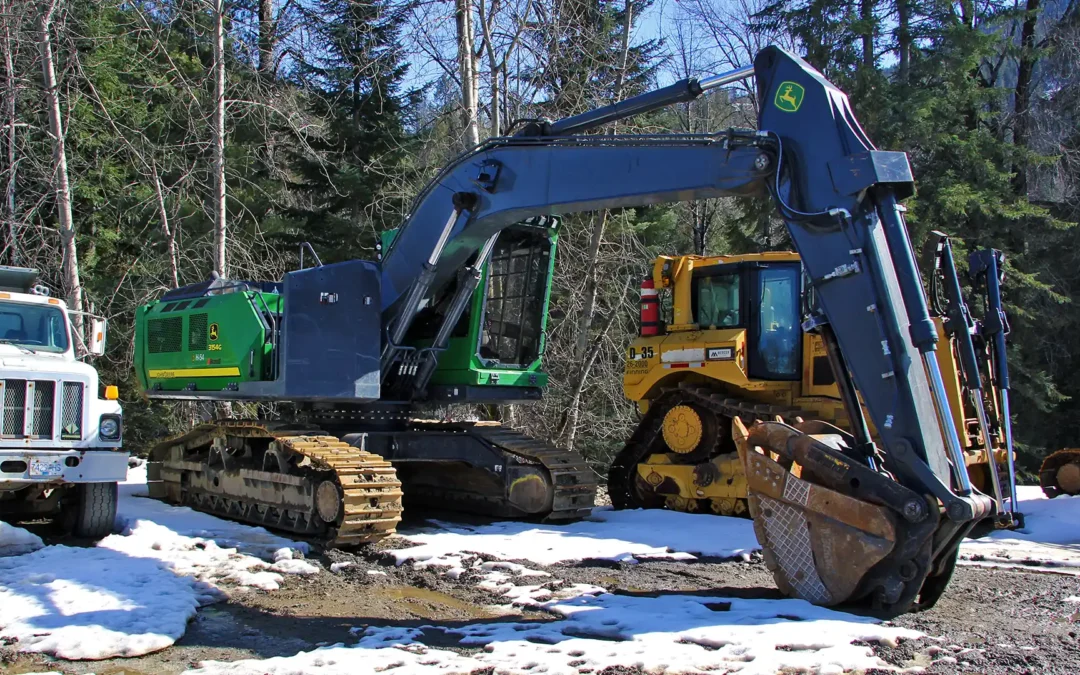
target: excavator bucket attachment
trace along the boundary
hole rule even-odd
[[[876,611],[892,615],[932,604],[940,593],[937,583],[929,586],[920,598],[925,580],[935,571],[931,563],[932,539],[940,517],[933,503],[845,453],[851,446],[851,435],[825,422],[813,421],[790,425],[779,422],[758,422],[749,429],[736,417],[731,431],[745,469],[749,490],[749,505],[757,538],[778,587],[785,593],[825,607],[867,600]],[[951,560],[944,566],[951,575]]]

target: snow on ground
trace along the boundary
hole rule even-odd
[[[40,537],[24,529],[13,526],[0,520],[0,557],[13,556],[18,556],[38,550],[44,546]]]
[[[122,531],[101,540],[99,547],[111,549],[135,558],[153,558],[177,574],[194,577],[215,586],[223,584],[271,590],[279,588],[283,573],[313,574],[318,568],[300,560],[293,560],[293,550],[306,551],[308,546],[270,533],[264,529],[224,520],[183,507],[171,506],[160,501],[146,498],[146,470],[144,465],[130,469],[127,482],[121,485],[117,519]]]
[[[117,523],[122,532],[105,537],[95,548],[49,546],[28,554],[0,558],[0,638],[17,638],[20,651],[42,652],[69,659],[93,659],[140,655],[166,648],[183,635],[187,623],[199,606],[224,598],[228,588],[277,590],[284,574],[315,574],[320,569],[295,555],[307,547],[258,529],[137,496],[146,493],[144,465],[130,468],[127,482],[121,485]],[[35,534],[0,524],[0,541],[42,544]]]
[[[543,565],[586,559],[603,559],[630,562],[640,559],[661,558],[692,561],[697,555],[716,557],[746,557],[759,548],[750,519],[727,518],[708,514],[687,514],[661,510],[637,511],[615,511],[608,507],[598,507],[588,519],[563,526],[541,525],[518,522],[502,522],[473,527],[432,521],[438,529],[399,532],[407,539],[422,545],[392,552],[399,564],[409,561],[430,561],[465,552],[477,553],[507,560],[526,560]]]
[[[887,668],[866,644],[921,636],[915,631],[883,625],[874,620],[819,608],[800,600],[750,600],[677,594],[653,596],[612,595],[599,586],[568,583],[558,578],[558,569],[538,570],[506,559],[527,561],[540,566],[589,558],[629,561],[653,557],[693,560],[698,555],[725,557],[746,556],[757,547],[749,520],[653,511],[616,512],[598,508],[589,520],[561,527],[506,522],[474,527],[436,522],[437,528],[403,533],[421,546],[392,552],[400,564],[437,568],[445,575],[491,592],[493,602],[549,611],[557,618],[547,622],[519,623],[480,622],[458,627],[374,627],[353,629],[364,636],[353,646],[336,645],[288,657],[232,662],[204,662],[195,675],[323,674],[383,671],[450,674],[489,669],[501,674],[543,672],[552,675],[601,671],[611,665],[669,672],[738,671],[746,675],[776,672],[783,668],[816,673],[839,673],[854,669]],[[440,644],[453,637],[464,647],[482,647],[482,651],[467,655],[423,644],[441,631]]]
[[[183,634],[188,620],[194,615],[198,606],[217,597],[215,589],[192,578],[177,576],[151,558],[134,558],[109,548],[78,548],[63,546],[50,546],[30,554],[0,559],[0,638],[16,638],[20,651],[43,652],[65,659],[97,659],[115,656],[138,656],[168,647]]]
[[[576,674],[587,668],[596,673],[612,665],[675,673],[737,670],[741,675],[772,674],[786,668],[797,672],[839,673],[855,669],[888,668],[867,645],[853,645],[855,641],[895,643],[897,639],[921,637],[917,631],[882,625],[871,619],[852,616],[793,600],[750,600],[680,595],[649,597],[583,594],[544,605],[561,618],[548,622],[522,623],[479,623],[457,628],[369,628],[355,647],[337,645],[287,657],[226,663],[204,662],[191,675],[329,674],[379,671],[393,667],[395,672],[420,673],[467,673],[488,667],[501,674],[541,672],[551,675]],[[463,646],[484,647],[470,656],[424,646],[424,635],[439,630],[460,639]]]
[[[996,567],[1012,567],[1036,569],[1080,576],[1080,497],[1061,496],[1051,500],[1045,498],[1039,486],[1018,486],[1018,510],[1024,514],[1025,528],[1015,531],[998,531],[982,539],[965,541],[961,547],[960,558],[962,564]]]

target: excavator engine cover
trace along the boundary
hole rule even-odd
[[[931,575],[931,544],[940,516],[930,501],[844,453],[852,440],[847,433],[822,421],[807,422],[793,426],[778,422],[758,422],[748,430],[739,418],[734,419],[732,434],[745,468],[749,491],[749,505],[765,560],[781,591],[819,605],[831,606],[868,599],[876,610],[888,613],[906,612],[915,605],[926,606],[937,599],[928,592],[919,597],[925,580]],[[794,462],[800,466],[802,479],[790,471]]]

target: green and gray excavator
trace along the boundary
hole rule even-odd
[[[769,195],[786,223],[811,292],[803,327],[826,335],[837,385],[862,402],[877,432],[872,441],[862,409],[849,409],[850,430],[796,420],[757,421],[740,438],[755,529],[780,588],[818,604],[865,603],[889,614],[932,605],[952,575],[960,542],[975,523],[995,513],[994,501],[971,486],[935,354],[939,337],[929,313],[900,202],[915,191],[906,154],[876,150],[857,122],[845,95],[802,59],[770,46],[756,56],[754,66],[670,86],[559,121],[532,121],[513,136],[491,139],[448,164],[422,192],[379,262],[357,260],[296,270],[273,283],[217,280],[173,291],[138,312],[136,366],[148,397],[176,400],[289,402],[296,412],[273,421],[226,420],[203,424],[152,449],[150,472],[152,496],[337,545],[372,541],[394,530],[403,498],[505,517],[564,520],[582,517],[593,504],[595,477],[579,456],[495,425],[421,420],[424,407],[453,402],[503,403],[536,399],[545,383],[541,370],[555,218],[562,214],[729,196]],[[711,89],[756,77],[758,127],[703,134],[617,135],[589,133],[617,120],[699,97]]]

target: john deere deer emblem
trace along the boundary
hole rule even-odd
[[[799,108],[803,100],[805,91],[803,87],[797,83],[785,81],[781,83],[777,91],[774,101],[775,106],[784,112],[796,112]]]

